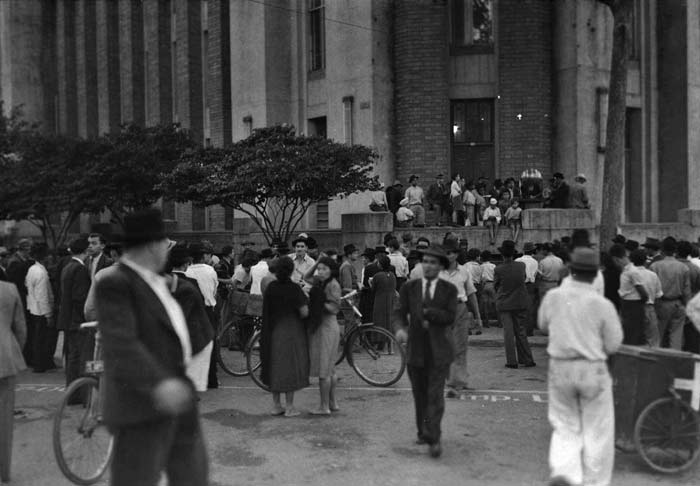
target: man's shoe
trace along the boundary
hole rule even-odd
[[[442,454],[442,448],[440,442],[436,442],[436,443],[431,444],[429,450],[430,456],[434,458],[439,458]]]
[[[427,442],[422,436],[418,436],[418,437],[415,443],[417,445],[423,445],[427,444]]]
[[[518,365],[516,364],[506,364],[505,367],[507,368],[514,369],[518,369]]]
[[[572,484],[565,478],[561,476],[557,476],[557,477],[552,478],[549,483],[549,486],[572,486]]]

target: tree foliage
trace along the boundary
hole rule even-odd
[[[260,229],[269,242],[276,238],[287,241],[313,203],[338,198],[377,187],[379,182],[371,173],[379,155],[374,150],[365,146],[341,144],[325,138],[297,135],[293,127],[284,125],[255,130],[251,136],[226,148],[205,148],[186,155],[174,171],[166,177],[162,187],[174,199],[206,206],[219,204],[246,213]]]

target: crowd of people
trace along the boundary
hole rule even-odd
[[[352,325],[357,318],[352,306],[359,306],[362,320],[392,331],[407,347],[408,372],[415,403],[417,443],[428,445],[431,457],[441,456],[441,423],[447,398],[458,398],[468,391],[467,355],[469,338],[489,327],[503,328],[505,368],[516,369],[536,366],[527,338],[537,333],[549,334],[550,380],[549,416],[553,431],[550,459],[554,484],[585,484],[582,470],[594,478],[592,484],[608,484],[612,470],[614,435],[611,380],[604,362],[622,343],[700,352],[700,301],[700,247],[692,242],[649,238],[643,244],[618,236],[605,251],[596,251],[584,229],[552,243],[524,243],[519,254],[514,240],[505,240],[496,252],[474,248],[450,230],[437,242],[410,234],[386,234],[381,244],[362,251],[354,245],[322,251],[311,236],[301,233],[289,248],[279,240],[257,252],[253,241],[244,241],[239,252],[230,244],[217,252],[209,242],[177,243],[167,238],[160,212],[149,210],[127,216],[123,241],[110,244],[96,233],[71,241],[66,255],[51,253],[45,244],[21,240],[12,252],[0,248],[0,293],[3,315],[3,354],[0,360],[2,394],[14,387],[13,377],[27,364],[38,374],[58,367],[54,361],[58,332],[63,331],[66,383],[79,376],[94,347],[94,334],[79,330],[82,322],[98,320],[104,349],[105,422],[118,433],[112,470],[113,485],[156,484],[161,470],[185,484],[206,484],[207,460],[197,410],[197,395],[219,386],[215,358],[217,329],[235,315],[257,315],[262,321],[261,343],[262,379],[272,393],[272,414],[296,417],[302,412],[294,405],[294,394],[318,377],[320,401],[310,414],[330,416],[340,409],[335,364],[342,326]],[[422,198],[414,181],[411,202]],[[589,393],[588,401],[572,400],[581,393]],[[572,431],[573,420],[582,425]]]
[[[388,211],[394,214],[396,225],[400,227],[423,227],[427,224],[438,226],[488,226],[492,245],[495,243],[498,226],[505,226],[511,231],[511,240],[517,242],[522,228],[522,200],[534,206],[556,209],[590,209],[586,185],[587,179],[584,174],[578,174],[570,187],[563,174],[558,172],[554,174],[545,188],[537,178],[526,177],[519,180],[511,177],[504,180],[497,179],[492,182],[484,176],[475,181],[468,181],[458,173],[452,175],[451,181],[446,181],[444,174],[438,174],[425,192],[417,175],[410,175],[406,190],[399,179],[390,187],[382,186],[372,193],[371,211]]]

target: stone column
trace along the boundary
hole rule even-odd
[[[688,208],[700,211],[700,187],[698,183],[700,179],[700,64],[698,60],[700,56],[700,2],[689,1],[687,5],[687,85],[688,93],[687,100],[688,106],[687,113],[688,119],[687,128],[688,146],[687,175],[688,197]]]

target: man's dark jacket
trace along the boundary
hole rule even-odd
[[[494,272],[494,283],[496,290],[496,306],[498,311],[513,311],[524,310],[529,308],[527,289],[525,284],[526,274],[526,266],[523,262],[510,261],[497,266]]]
[[[120,263],[109,275],[99,280],[96,287],[97,310],[104,355],[105,373],[103,377],[104,394],[103,413],[106,424],[111,427],[120,427],[157,421],[167,418],[154,407],[153,392],[157,384],[168,378],[177,378],[188,381],[185,371],[182,346],[165,309],[160,300],[148,284],[132,269]]]
[[[408,330],[408,365],[416,367],[424,367],[429,365],[425,358],[426,341],[429,341],[430,349],[433,358],[432,365],[439,367],[451,364],[454,356],[452,332],[452,325],[455,319],[457,302],[457,290],[454,285],[441,279],[437,280],[434,296],[430,301],[424,303],[423,292],[423,279],[415,279],[408,282],[401,287],[398,307],[394,312],[394,325],[395,329],[403,328]],[[427,330],[423,328],[423,320],[430,322]]]
[[[66,264],[61,273],[61,282],[60,287],[61,291],[58,317],[57,324],[57,329],[66,331],[79,329],[80,324],[85,322],[84,307],[91,284],[89,272],[88,268],[73,258]]]

